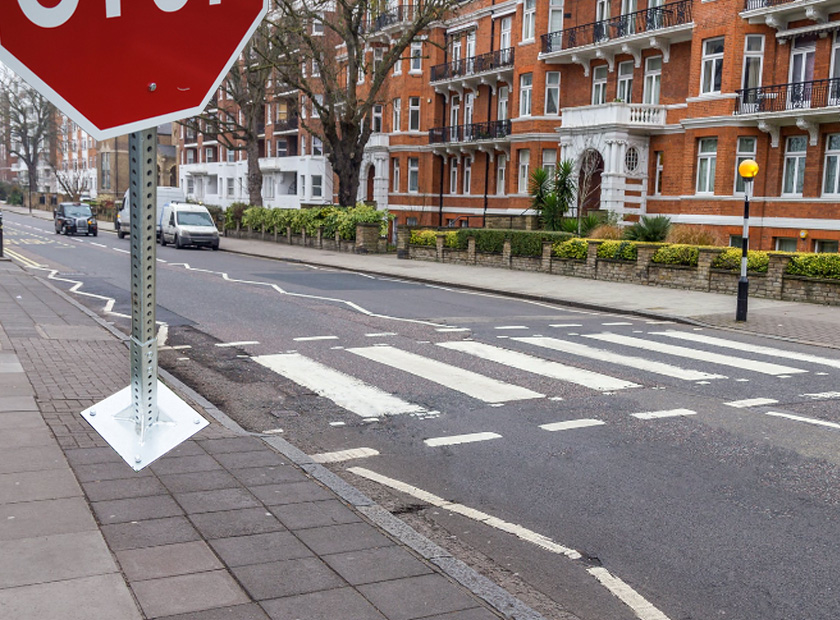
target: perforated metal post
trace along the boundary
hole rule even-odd
[[[155,273],[156,257],[157,132],[155,128],[143,131],[131,133],[129,139],[130,175],[130,191],[131,287],[132,311],[130,350],[132,410],[136,429],[142,443],[149,429],[158,422],[157,391],[156,291]]]

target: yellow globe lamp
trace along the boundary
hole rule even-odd
[[[759,169],[758,163],[751,159],[747,159],[740,163],[738,169],[740,176],[747,180],[752,180],[757,176]]]

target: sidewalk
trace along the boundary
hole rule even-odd
[[[172,620],[495,620],[502,618],[541,620],[538,614],[411,529],[349,485],[281,439],[250,436],[193,391],[162,373],[169,384],[212,420],[210,426],[137,474],[81,419],[79,412],[124,387],[128,380],[128,351],[122,339],[72,300],[8,261],[0,261],[0,620],[137,620],[157,618]]]

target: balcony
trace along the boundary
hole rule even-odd
[[[828,21],[829,14],[840,10],[840,0],[744,0],[744,10],[739,14],[751,24],[765,24],[781,32],[777,36],[784,36],[790,22],[809,20],[816,22],[814,26],[808,26],[790,31],[792,36],[798,33],[815,32],[829,28]]]
[[[612,18],[543,35],[541,59],[549,62],[582,64],[588,75],[588,64],[594,58],[606,58],[611,65],[615,55],[620,53],[631,54],[640,62],[642,49],[653,48],[662,49],[667,63],[671,44],[691,39],[693,27],[692,0],[680,0],[665,5],[634,12]]]
[[[462,92],[465,88],[474,90],[480,84],[489,84],[495,89],[496,82],[502,81],[511,86],[515,56],[515,48],[506,48],[499,50],[434,66],[431,70],[431,83],[435,85],[436,91],[440,92],[440,86],[448,85],[450,89]]]
[[[429,144],[470,143],[502,140],[507,138],[511,133],[511,121],[506,119],[501,121],[492,121],[434,128],[429,131]]]
[[[391,7],[376,16],[369,19],[366,24],[362,24],[363,31],[367,33],[385,33],[391,30],[396,29],[406,24],[414,21],[420,7],[414,4],[404,4]]]
[[[273,132],[277,134],[297,131],[299,127],[299,118],[295,113],[294,115],[290,115],[285,118],[279,118],[274,121],[273,126]]]
[[[662,105],[617,103],[566,108],[562,109],[562,129],[613,127],[621,127],[629,130],[636,129],[646,130],[664,128],[666,124],[666,109]]]

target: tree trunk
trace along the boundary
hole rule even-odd
[[[248,141],[247,149],[248,169],[247,177],[248,181],[249,202],[251,206],[263,206],[262,193],[263,177],[259,165],[259,144],[257,140]]]
[[[361,157],[354,154],[352,147],[345,147],[343,142],[338,151],[333,151],[330,157],[330,160],[339,182],[338,197],[339,206],[346,207],[351,207],[356,205],[360,180],[361,161]]]

